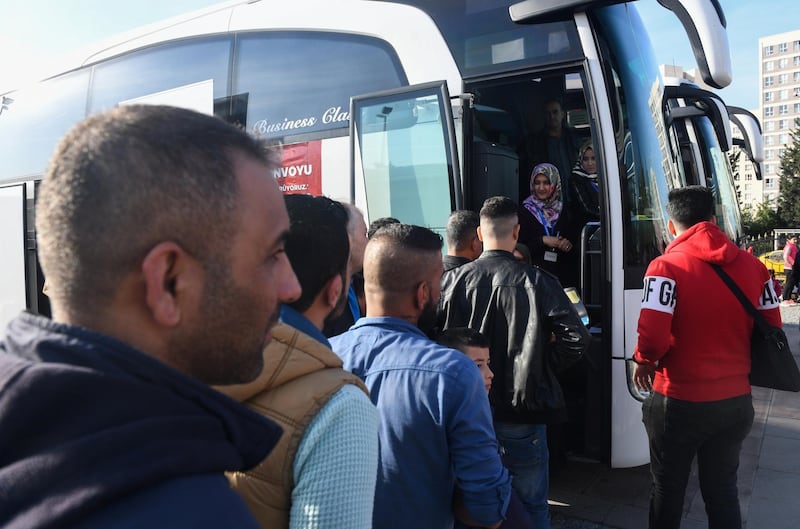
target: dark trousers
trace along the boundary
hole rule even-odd
[[[785,274],[785,278],[782,296],[783,296],[783,300],[791,300],[791,295],[797,283],[797,277],[794,270],[790,268],[785,267],[784,270]]]
[[[710,529],[741,529],[741,521],[737,485],[737,474],[741,444],[752,428],[754,413],[751,395],[710,402],[692,402],[668,398],[653,391],[643,404],[643,421],[649,438],[650,448],[652,485],[650,502],[649,529],[676,529],[680,527],[685,493],[693,459],[697,457],[700,488],[705,503]]]

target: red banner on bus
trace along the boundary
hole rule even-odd
[[[312,141],[288,145],[283,147],[281,158],[281,167],[275,170],[275,176],[281,190],[285,194],[302,194],[321,195],[321,141]]]

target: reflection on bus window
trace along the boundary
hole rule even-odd
[[[350,95],[369,93],[407,85],[407,80],[395,52],[384,41],[374,38],[327,32],[269,32],[241,35],[237,41],[238,59],[235,70],[234,93],[248,93],[247,130],[267,138],[275,138],[338,129],[340,135],[346,135],[348,130]]]
[[[94,69],[90,102],[92,113],[112,108],[120,102],[212,79],[214,99],[226,97],[228,90],[228,70],[232,41],[231,37],[215,37],[213,38],[196,38],[145,48],[99,64]]]
[[[85,112],[89,73],[85,70],[60,76],[31,87],[6,94],[4,107],[0,119],[0,181],[26,176],[30,177],[43,174],[47,164],[58,142],[73,124],[83,119]]]
[[[674,171],[669,152],[661,105],[661,94],[659,73],[650,53],[643,53],[627,44],[646,32],[638,18],[625,16],[624,10],[603,10],[597,14],[606,40],[601,43],[608,46],[613,83],[609,90],[616,122],[615,138],[623,182],[623,227],[626,239],[625,266],[645,266],[655,257],[661,253],[670,237],[666,229],[666,202],[670,184],[677,185],[680,176]]]
[[[374,217],[393,216],[411,224],[433,227],[444,227],[451,209],[450,192],[450,175],[445,128],[440,118],[441,101],[437,95],[425,95],[419,97],[367,105],[360,107],[358,140],[360,145],[367,198],[370,216]]]

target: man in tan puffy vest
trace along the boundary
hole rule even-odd
[[[273,340],[264,350],[264,367],[260,377],[248,384],[216,388],[278,422],[285,431],[278,445],[261,464],[247,472],[232,472],[228,476],[233,488],[241,494],[263,528],[302,527],[365,529],[371,527],[378,454],[378,414],[359,378],[342,369],[342,363],[321,331],[326,320],[339,315],[346,305],[349,283],[347,213],[340,204],[324,197],[288,195],[285,202],[292,224],[284,247],[302,288],[302,296],[281,308],[281,322],[273,330]]]

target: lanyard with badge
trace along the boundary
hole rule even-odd
[[[547,236],[552,236],[552,230],[553,226],[548,222],[542,210],[538,210],[537,213],[538,219],[542,225],[544,229]],[[544,253],[544,260],[548,262],[557,262],[558,256],[556,251],[552,249],[547,249]],[[555,235],[558,236],[559,232]]]

